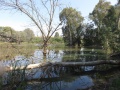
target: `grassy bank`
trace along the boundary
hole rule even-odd
[[[28,56],[32,54],[37,47],[34,46],[36,45],[29,43],[30,44],[26,43],[21,43],[20,45],[15,43],[14,43],[0,42],[0,60],[8,60],[13,58],[18,55],[23,55]]]

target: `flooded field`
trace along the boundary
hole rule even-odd
[[[81,90],[95,87],[99,83],[103,85],[103,87],[106,87],[106,84],[109,79],[117,72],[120,72],[118,71],[115,66],[115,70],[111,70],[111,66],[107,65],[101,65],[97,66],[81,66],[77,67],[73,66],[74,67],[55,66],[49,66],[38,68],[31,69],[27,70],[19,70],[7,72],[3,74],[3,83],[5,87],[8,84],[9,87],[9,83],[13,82],[14,83],[22,80],[25,82],[22,86],[21,88],[25,90],[69,90]],[[108,60],[112,58],[108,57],[105,51],[101,49],[91,48],[84,48],[86,47],[80,48],[72,48],[68,47],[62,48],[56,49],[58,48],[51,49],[47,51],[48,53],[46,57],[44,55],[43,57],[42,49],[40,49],[36,47],[30,46],[23,49],[23,48],[21,45],[21,51],[18,49],[21,53],[18,53],[12,52],[13,58],[4,58],[4,59],[0,61],[0,65],[1,64],[8,67],[11,66],[18,67],[22,66],[26,66],[30,64],[34,64],[46,62],[82,62],[102,60]],[[7,48],[6,50],[13,51],[8,49],[10,49],[11,48]],[[19,87],[22,85],[18,84],[19,85],[15,87]],[[17,79],[13,79],[14,76]]]

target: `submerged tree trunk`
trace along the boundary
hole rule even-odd
[[[68,67],[73,66],[71,67],[78,66],[93,66],[106,64],[113,65],[120,65],[120,60],[98,60],[100,61],[96,61],[82,62],[50,62],[44,63],[46,62],[43,63],[31,64],[27,66],[15,67],[16,68],[12,67],[5,67],[6,72],[7,71],[15,69],[28,69],[39,68],[37,67],[41,68],[39,67],[50,66],[62,66],[60,67],[64,66],[62,67]]]
[[[46,41],[44,41],[43,48],[43,56],[46,56],[47,52],[48,42]]]
[[[98,60],[100,61],[96,61],[82,62],[60,62],[50,63],[53,65],[68,66],[93,66],[105,64],[114,65],[120,65],[120,60]]]
[[[43,56],[46,56],[47,52],[47,46],[44,46],[43,49]]]

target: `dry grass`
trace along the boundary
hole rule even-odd
[[[13,43],[0,43],[0,60],[9,60],[13,58],[18,55],[23,55],[27,57],[28,56],[32,55],[35,49],[35,46],[32,44],[20,44],[20,45]]]

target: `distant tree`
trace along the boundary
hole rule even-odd
[[[21,42],[25,42],[26,40],[25,32],[23,31],[16,31],[16,40],[17,38],[19,45]]]
[[[1,37],[3,41],[10,42],[16,42],[17,40],[15,36],[16,31],[10,27],[0,27],[0,37]]]
[[[62,30],[64,41],[66,44],[66,45],[71,46],[75,46],[75,45],[78,41],[80,45],[80,37],[81,27],[83,19],[83,17],[82,17],[80,12],[75,9],[74,9],[71,7],[67,8],[64,8],[60,14],[59,18],[60,16],[60,21],[63,21],[64,19],[64,23],[62,29]]]
[[[33,32],[30,28],[28,28],[23,31],[25,36],[25,41],[29,42],[32,41],[32,40],[34,37],[35,36]]]
[[[56,32],[54,37],[57,37],[55,38],[59,37],[59,33],[57,32]]]

